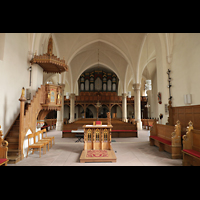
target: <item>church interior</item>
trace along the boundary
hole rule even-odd
[[[0,87],[1,91],[0,106],[0,166],[39,166],[43,165],[70,166],[106,165],[113,166],[119,165],[188,166],[200,166],[200,94],[199,90],[200,60],[200,33],[0,33]]]

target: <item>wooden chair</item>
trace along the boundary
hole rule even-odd
[[[28,147],[26,159],[28,156],[29,149],[32,149],[32,155],[34,153],[35,149],[39,149],[40,152],[39,157],[41,157],[41,148],[43,148],[43,154],[47,153],[46,152],[46,145],[43,144],[45,143],[35,143],[35,135],[33,132],[33,134],[29,134],[28,137]],[[29,141],[31,138],[33,138],[34,140],[32,144],[31,145]],[[44,149],[45,147],[45,151]]]
[[[38,142],[35,143],[38,144],[36,143],[40,144],[44,144],[45,146],[45,154],[46,152],[46,144],[48,148],[48,152],[49,150],[49,143],[50,141],[48,139],[44,140],[46,139],[41,139],[40,134],[44,134],[43,133],[42,131],[38,131],[37,133],[36,131],[36,136],[38,136]]]
[[[51,148],[53,143],[54,145],[55,143],[55,138],[53,137],[47,137],[47,133],[46,129],[41,130],[43,131],[44,134],[45,132],[45,138],[42,133],[42,138],[45,139],[50,139],[51,141]]]
[[[43,137],[44,129],[40,131],[41,137],[40,136],[40,141],[43,141],[47,140],[48,142],[48,152],[49,150],[49,145],[50,143],[52,148],[52,140],[49,138],[45,138]]]

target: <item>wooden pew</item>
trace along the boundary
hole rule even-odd
[[[7,162],[9,161],[7,158],[8,144],[8,142],[3,139],[3,134],[1,130],[0,131],[0,166],[7,166]],[[1,125],[0,127],[1,129]]]
[[[148,130],[153,126],[154,120],[155,119],[141,119],[143,128]]]
[[[178,120],[175,126],[171,126],[159,124],[156,123],[156,120],[154,120],[154,123],[152,128],[151,128],[149,140],[150,140],[150,145],[152,146],[154,145],[159,147],[159,151],[164,151],[164,150],[172,154],[172,159],[175,159],[182,158],[182,154],[181,151],[182,147],[181,142],[181,126],[179,121]]]
[[[137,126],[135,122],[134,124],[126,123],[124,122],[116,119],[112,119],[111,122],[111,123],[113,127],[112,132],[112,136],[113,138],[117,137],[137,137]],[[63,126],[62,137],[75,137],[75,134],[70,131],[75,130],[79,129],[77,128],[82,126],[87,124],[88,125],[92,125],[95,119],[81,119],[77,121],[74,121],[76,122],[70,124],[66,124]],[[98,120],[102,122],[102,125],[107,125],[107,118],[101,118]]]
[[[183,163],[182,161],[183,166],[192,166],[190,165],[196,166],[200,166],[200,130],[193,129],[193,124],[190,120],[189,125],[187,128],[187,132],[186,135],[183,135],[183,151],[182,149],[183,157]]]

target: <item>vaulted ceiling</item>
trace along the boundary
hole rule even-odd
[[[80,75],[86,70],[92,67],[97,66],[99,60],[100,65],[111,70],[116,73],[120,81],[121,86],[121,91],[126,91],[129,84],[140,81],[142,77],[147,75],[151,77],[156,69],[156,48],[159,44],[157,41],[158,35],[153,34],[139,33],[54,33],[52,34],[55,46],[53,52],[59,57],[63,59],[64,58],[69,68],[69,71],[64,73],[63,77],[70,86],[69,87],[71,91],[69,92],[74,92],[76,89],[77,81]],[[40,47],[37,52],[46,53],[46,49],[50,33],[45,35],[41,36],[42,50]],[[148,68],[147,66],[148,73],[144,70],[148,62]],[[148,35],[148,39],[146,40],[147,35]],[[99,53],[99,59],[98,56],[98,51]],[[158,47],[157,50],[158,53]]]

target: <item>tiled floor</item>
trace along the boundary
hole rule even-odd
[[[42,154],[41,158],[39,158],[39,152],[35,152],[16,164],[8,164],[8,166],[182,166],[182,159],[171,159],[171,154],[164,152],[159,152],[158,147],[149,145],[149,131],[145,130],[138,132],[138,138],[112,138],[116,141],[111,143],[114,151],[116,151],[117,161],[116,163],[80,163],[79,158],[83,149],[84,143],[75,143],[76,138],[61,138],[61,131],[52,130],[48,132],[48,136],[55,136],[55,143],[45,155]]]

